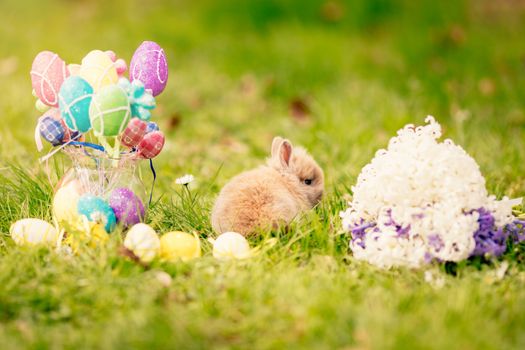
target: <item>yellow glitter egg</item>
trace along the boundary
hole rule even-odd
[[[164,235],[160,239],[160,256],[163,260],[175,262],[179,260],[186,261],[201,256],[201,250],[200,241],[198,237],[195,233],[192,235],[184,232],[177,231],[173,232],[170,232]]]
[[[43,220],[32,218],[29,218],[16,221],[10,228],[10,234],[12,238],[17,245],[35,245],[42,244],[52,246],[57,244],[59,233],[51,224]]]
[[[244,259],[249,257],[252,255],[252,251],[247,240],[241,234],[234,232],[225,232],[216,239],[211,241],[213,245],[213,256],[218,259],[222,260],[235,259]]]
[[[116,84],[118,80],[118,76],[116,68],[113,62],[107,54],[99,50],[93,50],[86,55],[82,60],[82,63],[78,75],[87,81],[92,87],[95,92],[101,88],[108,85]]]
[[[124,241],[124,246],[131,251],[142,261],[147,263],[150,262],[159,254],[161,245],[160,240],[156,232],[149,225],[142,223],[137,223],[128,232]]]

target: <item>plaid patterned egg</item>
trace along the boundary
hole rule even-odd
[[[60,121],[48,116],[42,119],[40,123],[39,128],[40,134],[43,138],[54,146],[57,146],[61,144],[63,140],[65,135],[65,131],[64,127]]]
[[[144,158],[149,159],[156,157],[161,151],[163,147],[165,142],[165,138],[162,132],[158,131],[155,131],[145,135],[141,142],[139,143],[138,148],[139,155]]]
[[[147,126],[146,122],[136,118],[131,119],[126,128],[123,132],[121,136],[121,142],[123,145],[131,148],[137,146],[141,141],[146,133]]]

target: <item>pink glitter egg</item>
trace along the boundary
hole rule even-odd
[[[126,227],[134,225],[142,221],[145,215],[145,210],[142,201],[137,197],[133,191],[127,188],[118,188],[113,190],[109,198],[109,204],[115,214],[118,223],[119,223]]]
[[[130,81],[139,80],[144,84],[145,88],[151,90],[153,96],[159,95],[164,89],[167,83],[168,77],[167,59],[164,51],[157,43],[150,41],[144,41],[136,50],[132,58],[130,65]]]
[[[42,103],[48,106],[57,107],[58,105],[58,94],[63,81],[69,76],[69,72],[65,63],[58,55],[49,51],[41,51],[35,58],[32,64],[30,75],[31,75],[32,85],[36,95]]]
[[[138,145],[143,138],[146,133],[147,126],[146,122],[137,118],[132,118],[128,125],[121,135],[121,142],[124,146],[132,148]]]
[[[146,134],[138,146],[138,152],[141,157],[148,159],[154,158],[161,152],[165,142],[165,138],[162,132],[159,131],[156,131]]]

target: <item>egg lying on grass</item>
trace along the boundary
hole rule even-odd
[[[51,246],[56,245],[59,237],[59,232],[49,223],[43,220],[32,218],[27,218],[16,221],[10,228],[10,234],[12,238],[17,245],[36,245],[41,244]]]
[[[247,240],[241,234],[234,232],[225,232],[218,237],[214,240],[210,238],[210,241],[213,245],[213,256],[218,259],[222,260],[235,259],[244,259],[252,256],[252,251]]]
[[[140,223],[133,226],[128,232],[124,241],[124,246],[143,262],[147,263],[152,261],[159,254],[161,245],[160,240],[155,230],[146,224]]]
[[[192,235],[188,233],[178,231],[174,231],[163,235],[160,239],[160,258],[166,261],[175,262],[180,260],[187,261],[201,256],[201,247],[199,238],[195,233]]]

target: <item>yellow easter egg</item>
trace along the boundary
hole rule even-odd
[[[99,50],[93,50],[82,59],[82,63],[78,75],[87,81],[96,93],[101,88],[108,85],[116,84],[118,80],[118,75],[114,63],[107,54]]]
[[[173,232],[170,232],[164,235],[160,239],[160,256],[163,260],[175,262],[179,260],[186,261],[201,256],[200,240],[196,234],[192,235],[184,232],[177,231]]]
[[[17,245],[35,245],[42,244],[51,246],[56,245],[59,237],[59,233],[54,226],[43,220],[32,218],[19,220],[11,225],[10,230],[10,234],[12,238]]]
[[[79,188],[80,187],[77,181],[72,181],[58,189],[53,198],[52,209],[53,216],[57,223],[68,231],[80,229],[83,227],[81,218],[77,209],[77,204],[80,197],[81,196]]]
[[[156,232],[149,225],[142,223],[137,223],[128,232],[124,241],[124,246],[135,254],[142,262],[150,262],[159,254],[161,245],[160,240]]]

